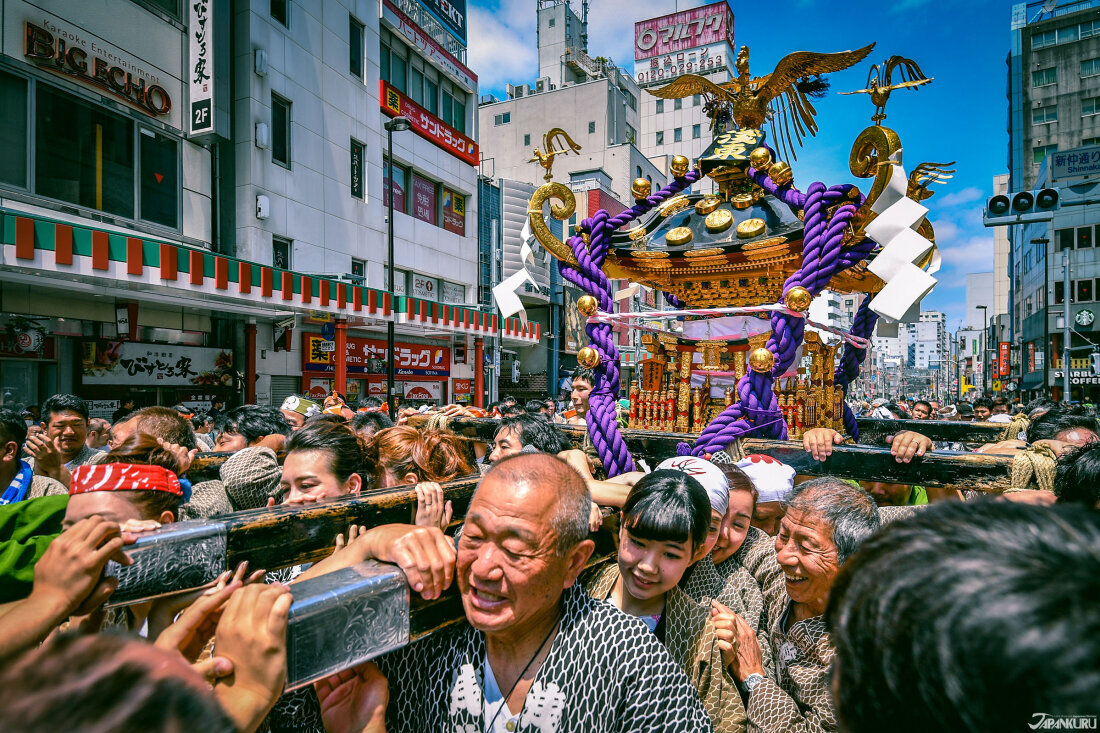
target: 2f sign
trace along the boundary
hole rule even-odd
[[[213,120],[211,112],[211,99],[204,100],[192,103],[191,131],[194,133],[211,131],[213,128]]]

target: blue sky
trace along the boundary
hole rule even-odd
[[[949,330],[954,331],[965,316],[965,273],[993,270],[993,235],[980,224],[985,200],[992,190],[992,176],[1006,171],[1007,145],[1006,57],[1010,42],[1009,23],[1012,3],[1008,0],[898,0],[828,3],[817,0],[787,0],[783,2],[733,3],[736,43],[750,45],[752,72],[766,74],[783,55],[799,49],[826,52],[858,48],[874,41],[878,43],[870,57],[855,68],[831,76],[830,96],[816,103],[820,133],[806,144],[793,166],[799,188],[817,179],[829,184],[854,182],[866,191],[867,183],[853,178],[847,166],[852,140],[870,121],[873,107],[866,95],[839,97],[836,92],[863,89],[869,65],[896,54],[914,59],[934,82],[917,90],[893,93],[884,124],[896,130],[901,137],[907,171],[922,161],[956,161],[957,175],[946,185],[936,185],[937,195],[926,201],[943,256],[937,287],[923,302],[923,309],[946,311]],[[504,84],[532,82],[538,72],[535,45],[535,0],[469,0],[469,65],[479,76],[481,92],[503,96]],[[627,70],[633,69],[633,21],[705,4],[698,1],[649,0],[590,0],[589,54],[608,56]]]

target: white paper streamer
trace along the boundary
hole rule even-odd
[[[526,267],[528,262],[533,263],[533,252],[531,244],[535,239],[530,226],[530,217],[528,217],[521,231],[521,237],[522,241],[520,250],[521,262],[521,268],[493,288],[493,295],[498,308],[501,312],[502,318],[508,318],[518,313],[523,325],[527,325],[528,320],[526,312],[522,302],[517,292],[527,281],[537,288],[537,284]]]

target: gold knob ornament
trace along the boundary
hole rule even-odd
[[[751,152],[749,159],[751,167],[755,170],[767,173],[769,167],[772,163],[772,158],[771,153],[766,147],[758,147]]]
[[[744,220],[738,224],[736,229],[738,238],[743,239],[753,238],[762,235],[766,230],[766,224],[763,219],[755,218]]]
[[[578,311],[583,315],[590,318],[598,312],[598,301],[593,295],[584,295],[579,298],[576,305]]]
[[[677,155],[672,158],[670,168],[673,176],[678,179],[686,176],[690,168],[690,160],[685,156],[681,155]]]
[[[784,298],[785,305],[789,308],[799,312],[803,312],[807,311],[813,298],[810,292],[805,287],[797,286],[790,289],[787,293]]]
[[[727,209],[718,209],[709,214],[706,218],[704,223],[709,233],[719,233],[725,231],[732,225],[733,219],[732,212]]]
[[[730,200],[731,205],[736,209],[741,210],[747,209],[753,205],[753,195],[746,193],[734,195]]]
[[[748,360],[749,367],[755,372],[760,373],[766,373],[772,370],[775,364],[775,356],[771,351],[766,348],[756,348],[750,354]]]
[[[577,354],[577,361],[579,365],[587,369],[594,369],[599,366],[601,359],[599,352],[593,348],[586,346],[579,350]]]
[[[784,162],[776,162],[768,169],[768,175],[776,185],[781,187],[793,183],[793,173],[788,163]]]
[[[637,202],[645,199],[650,195],[652,188],[651,182],[644,178],[637,178],[632,182],[631,191],[632,195]]]
[[[708,215],[720,206],[721,201],[718,197],[711,195],[707,195],[695,204],[695,209],[698,215]]]
[[[682,246],[687,244],[693,239],[693,232],[689,227],[681,226],[672,229],[666,233],[665,238],[668,245],[675,246]]]

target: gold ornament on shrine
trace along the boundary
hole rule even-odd
[[[762,235],[766,230],[766,222],[762,219],[756,218],[752,218],[741,222],[737,225],[736,230],[738,238],[746,239],[756,237]]]
[[[793,171],[788,163],[780,161],[773,164],[768,171],[768,175],[777,186],[785,186],[793,182]]]
[[[755,372],[760,373],[765,373],[770,371],[774,368],[775,362],[775,356],[771,351],[766,348],[757,348],[752,351],[748,358],[749,367]]]
[[[576,306],[578,311],[583,315],[590,317],[594,315],[598,312],[598,301],[593,295],[583,295],[578,300]]]
[[[632,182],[631,191],[632,195],[637,202],[645,199],[650,195],[652,188],[651,182],[644,178],[637,178]]]
[[[772,156],[770,151],[764,147],[758,147],[751,152],[749,157],[750,165],[757,171],[767,172],[772,162]]]
[[[690,168],[690,160],[685,156],[681,155],[677,155],[672,158],[670,168],[673,176],[678,179],[686,176]]]
[[[580,366],[589,369],[594,369],[599,366],[601,359],[600,354],[594,348],[586,346],[579,350],[577,354],[577,361]]]
[[[790,289],[787,293],[784,298],[785,305],[790,309],[801,312],[805,312],[809,308],[813,298],[810,292],[805,287],[797,286]]]
[[[725,341],[711,341],[702,343],[700,348],[702,359],[702,369],[709,371],[719,371],[723,370],[722,357],[723,352],[727,344]]]
[[[683,226],[674,228],[667,232],[665,238],[667,243],[672,246],[682,246],[687,244],[693,239],[693,231],[688,227]]]

